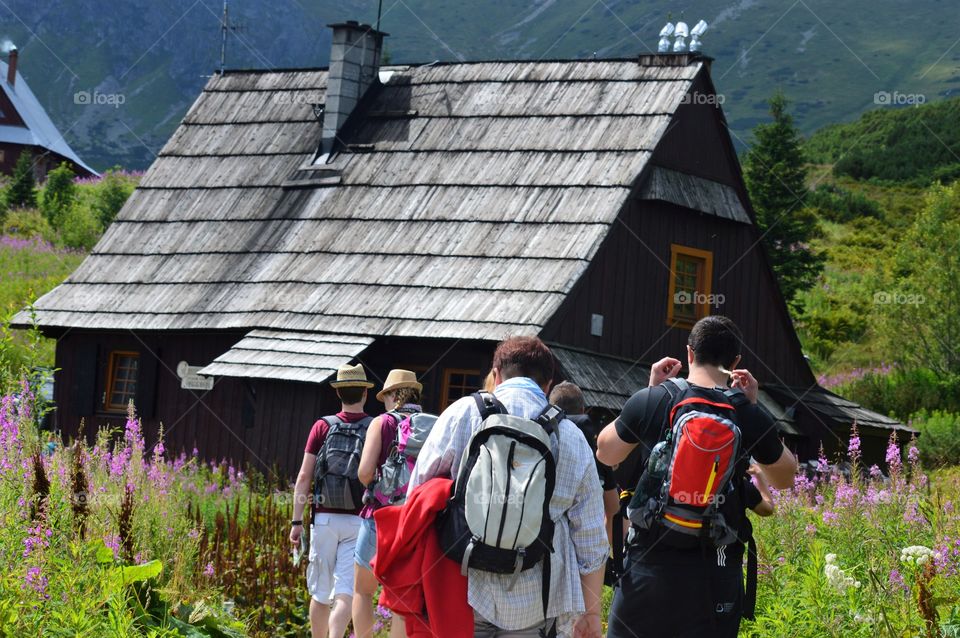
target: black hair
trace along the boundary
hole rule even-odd
[[[366,390],[366,388],[360,387],[342,387],[336,388],[336,392],[342,403],[348,405],[357,403],[361,401]]]
[[[694,360],[697,364],[719,366],[730,368],[741,353],[742,335],[735,323],[727,317],[720,315],[711,315],[701,319],[693,326],[687,343],[693,351]]]

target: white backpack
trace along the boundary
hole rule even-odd
[[[550,564],[554,526],[549,509],[556,478],[554,453],[550,442],[564,413],[551,404],[534,420],[508,414],[502,404],[490,393],[480,392],[474,394],[483,422],[464,451],[453,495],[440,518],[440,543],[446,555],[460,563],[463,575],[470,568],[514,576],[507,588],[511,589],[520,573],[543,561],[543,600],[545,617],[549,598]]]

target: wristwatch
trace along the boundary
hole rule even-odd
[[[301,526],[303,525],[303,521],[301,520],[294,520],[292,521],[291,522],[291,526]]]

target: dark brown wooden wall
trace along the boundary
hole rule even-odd
[[[666,354],[684,359],[688,329],[670,328],[666,322],[670,275],[671,243],[713,252],[712,293],[724,295],[724,303],[710,312],[730,316],[742,329],[748,349],[742,362],[763,382],[808,386],[815,381],[801,351],[791,321],[765,257],[757,228],[663,202],[630,198],[587,271],[561,308],[542,333],[546,339],[618,356],[653,362]],[[714,92],[706,75],[702,73],[692,85],[691,95],[697,96],[679,107],[650,163],[723,183],[734,187],[749,211],[749,203],[721,110],[704,97]],[[593,313],[604,315],[603,337],[590,335],[590,318]]]
[[[226,459],[271,475],[276,467],[281,479],[291,479],[300,467],[306,437],[316,418],[339,411],[339,403],[330,385],[254,379],[220,377],[209,392],[182,390],[175,368],[181,360],[193,365],[205,365],[240,339],[242,332],[184,333],[179,332],[153,333],[72,331],[60,338],[57,347],[55,394],[57,408],[55,423],[67,437],[75,437],[81,420],[85,419],[85,431],[90,440],[101,425],[122,430],[126,415],[109,414],[100,409],[106,381],[109,352],[115,350],[129,350],[141,353],[137,403],[148,444],[153,445],[162,422],[166,449],[175,454],[197,448],[201,457],[210,460]],[[400,339],[382,339],[359,357],[376,386],[370,393],[366,411],[378,415],[384,408],[374,397],[391,367],[413,367],[427,370],[423,377],[425,409],[437,412],[444,368],[489,369],[493,348],[491,343],[469,341]]]
[[[632,201],[612,228],[598,255],[558,314],[542,333],[546,339],[612,355],[651,362],[668,355],[684,359],[688,330],[670,327],[667,323],[671,244],[676,243],[713,252],[712,293],[724,295],[724,303],[710,312],[730,316],[740,327],[749,350],[743,353],[744,363],[762,381],[806,386],[813,382],[812,375],[795,342],[792,326],[779,310],[772,280],[762,261],[762,254],[754,244],[756,235],[751,227],[661,202]],[[590,336],[590,319],[593,312],[604,316],[602,337]]]

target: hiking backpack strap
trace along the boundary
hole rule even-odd
[[[549,403],[534,421],[541,425],[549,436],[555,435],[557,440],[557,451],[554,458],[559,459],[560,435],[558,429],[559,421],[566,417],[564,412],[559,408]],[[548,610],[551,581],[551,555],[553,550],[551,546],[550,551],[545,553],[542,565],[541,597],[543,609],[544,619],[548,619]]]
[[[319,418],[328,425],[328,429],[327,434],[323,444],[318,452],[319,458],[321,463],[322,471],[320,474],[321,477],[326,475],[328,469],[326,457],[326,447],[331,435],[344,423],[336,414]]]
[[[492,393],[484,391],[478,391],[472,395],[477,405],[480,415],[482,421],[493,414],[507,414],[506,408]]]
[[[647,464],[648,458],[641,458],[635,465],[626,489],[622,490],[619,496],[621,506],[613,517],[613,532],[615,540],[613,550],[614,572],[614,587],[618,586],[623,575],[624,553],[624,548],[628,541],[624,536],[623,529],[624,522],[627,518],[624,513],[628,503],[633,498],[636,487]],[[679,397],[689,389],[689,383],[683,377],[672,377],[660,384],[667,392],[671,406],[676,403]],[[670,427],[669,419],[661,425],[656,442],[662,441]]]

